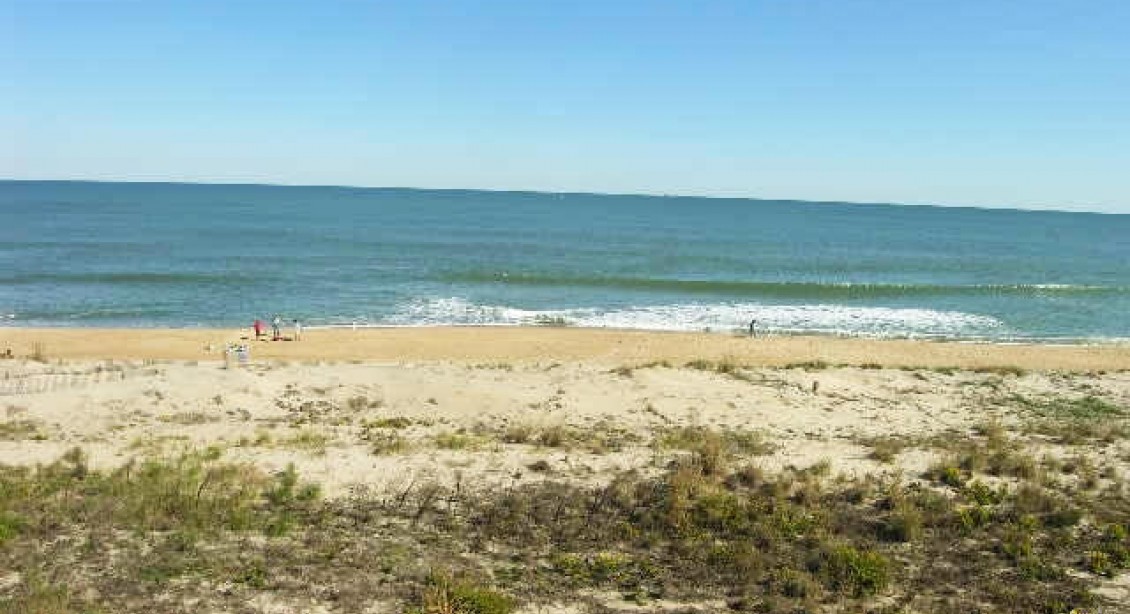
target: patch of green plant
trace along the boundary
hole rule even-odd
[[[15,537],[20,531],[24,524],[23,519],[18,515],[12,512],[4,510],[0,510],[0,546],[3,546],[5,542]]]
[[[684,364],[684,368],[712,372],[742,381],[757,381],[746,372],[747,367],[740,364],[733,358],[727,357],[717,361],[713,361],[702,359],[698,359],[690,361]]]
[[[485,443],[481,437],[469,433],[454,431],[445,431],[435,435],[433,439],[435,446],[441,449],[452,450],[466,450],[477,449]]]
[[[752,456],[769,455],[776,451],[778,445],[768,439],[762,431],[716,430],[705,427],[689,426],[663,429],[658,431],[653,446],[659,449],[671,449],[691,451],[709,455]]]
[[[1012,395],[1012,401],[1034,416],[1048,418],[1074,420],[1090,420],[1125,417],[1130,413],[1128,409],[1092,395],[1075,398],[1067,397],[1052,397],[1039,399],[1027,397],[1020,395]]]
[[[58,593],[59,578],[68,578],[58,611],[85,611],[73,597],[94,589],[110,612],[161,611],[168,592],[204,595],[199,609],[236,609],[267,590],[275,603],[310,604],[309,585],[334,586],[334,608],[362,612],[378,596],[390,609],[423,612],[501,612],[522,605],[589,602],[599,609],[609,593],[647,607],[652,598],[694,605],[719,603],[762,611],[881,611],[911,594],[915,611],[1046,612],[1106,606],[1088,589],[1126,569],[1130,490],[1114,475],[1108,485],[1081,495],[1071,479],[1059,482],[1014,476],[1002,481],[983,477],[992,453],[1015,444],[986,432],[954,446],[953,458],[937,465],[954,467],[960,478],[952,487],[939,481],[902,483],[882,476],[833,475],[830,462],[815,468],[773,471],[752,465],[732,466],[722,435],[706,438],[663,468],[620,472],[599,483],[561,481],[565,472],[491,485],[408,482],[325,500],[290,467],[273,475],[223,461],[216,449],[109,470],[90,468],[80,452],[40,469],[0,467],[0,527],[10,527],[0,549],[2,563],[28,577],[38,568],[51,573],[44,595]],[[0,587],[0,610],[28,611],[25,588]],[[970,446],[982,448],[980,469],[964,470],[959,463]],[[396,428],[373,430],[397,436]],[[214,591],[219,582],[231,592]]]
[[[41,431],[42,423],[39,421],[31,419],[20,419],[14,420],[0,421],[0,441],[43,440],[48,437]]]
[[[325,433],[311,429],[303,429],[291,437],[280,439],[275,443],[279,446],[303,451],[317,455],[324,455],[329,442],[329,438]]]
[[[347,399],[346,404],[348,409],[355,412],[367,409],[378,408],[383,406],[383,402],[379,399],[370,400],[365,395],[357,395]]]
[[[960,466],[960,461],[949,459],[933,464],[922,476],[926,478],[940,483],[953,488],[960,488],[964,486],[966,479],[965,473]]]
[[[535,441],[540,445],[553,448],[566,447],[573,438],[573,434],[567,427],[560,425],[554,425],[546,428],[539,433]]]
[[[215,422],[219,420],[219,416],[210,415],[203,412],[181,412],[181,413],[161,415],[156,418],[162,422],[181,425],[197,425],[211,422]]]
[[[632,377],[635,371],[640,370],[656,368],[660,367],[667,368],[673,367],[670,362],[666,360],[660,360],[634,365],[623,365],[613,368],[608,372],[625,377]],[[700,366],[710,364],[706,361],[691,361]]]
[[[883,435],[881,436],[858,438],[857,442],[861,445],[871,448],[867,457],[883,463],[891,463],[904,450],[917,444],[912,438],[901,435]]]
[[[85,454],[76,447],[54,463],[36,468],[0,467],[0,508],[6,509],[5,516],[22,518],[16,525],[18,535],[37,536],[53,527],[65,526],[79,518],[88,525],[139,531],[193,531],[206,534],[224,530],[239,531],[265,528],[280,509],[293,507],[296,502],[309,502],[318,495],[316,490],[300,489],[301,496],[281,496],[293,492],[297,477],[291,469],[273,480],[249,466],[219,462],[220,452],[215,448],[185,454],[173,459],[130,462],[113,471],[95,471],[88,467]]]
[[[880,531],[880,537],[888,541],[903,542],[913,542],[922,538],[924,534],[924,514],[917,506],[909,502],[903,501],[896,505],[881,526]]]
[[[396,431],[379,430],[377,431],[370,431],[363,434],[362,439],[366,441],[370,444],[370,451],[375,455],[391,455],[403,453],[410,448],[409,442]]]
[[[374,419],[367,421],[363,424],[363,428],[367,429],[372,428],[403,429],[413,425],[413,420],[405,417],[387,417]]]
[[[1009,492],[1007,487],[1003,485],[994,488],[979,480],[973,480],[963,486],[963,494],[977,504],[983,506],[997,505],[1003,502],[1007,497]]]
[[[855,597],[861,597],[874,594],[885,589],[889,582],[889,561],[882,554],[849,546],[839,546],[826,553],[820,569],[821,573],[826,576],[831,587],[835,590],[849,594]]]
[[[427,585],[423,595],[423,613],[460,614],[509,614],[517,607],[513,598],[499,591],[465,579],[455,579],[450,574],[442,572],[434,572],[427,578]]]
[[[104,612],[102,608],[78,599],[74,596],[66,585],[49,583],[34,575],[30,578],[24,578],[16,585],[14,595],[0,598],[0,613],[23,614],[70,614],[76,612],[87,614],[94,614]]]
[[[981,366],[979,367],[975,367],[971,370],[976,373],[1000,375],[1003,376],[1007,375],[1019,377],[1026,375],[1026,370],[1016,366]]]

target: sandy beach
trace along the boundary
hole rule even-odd
[[[804,475],[811,471],[845,483],[891,480],[930,484],[931,468],[997,429],[1011,442],[1008,449],[1040,467],[1071,461],[1102,471],[1092,488],[1121,488],[1130,472],[1130,444],[1120,432],[1130,405],[1130,349],[1116,346],[1011,345],[794,337],[759,337],[549,328],[307,330],[301,341],[253,341],[244,330],[191,330],[0,329],[0,351],[11,348],[14,358],[0,361],[0,403],[5,409],[0,437],[0,467],[47,465],[80,447],[87,470],[111,472],[146,459],[173,459],[207,451],[219,459],[274,476],[292,466],[334,506],[363,497],[415,496],[424,483],[444,492],[491,492],[548,483],[600,489],[631,476],[662,481],[671,467],[716,440],[726,451],[728,467],[750,463],[770,475]],[[254,612],[399,611],[415,592],[378,591],[370,609],[352,609],[300,590],[262,590],[249,585],[201,599],[201,589],[162,588],[172,611],[227,611],[228,604],[250,599]],[[524,595],[520,611],[633,611],[623,595],[612,591],[549,596],[512,587],[508,590]],[[654,611],[711,611],[724,602],[673,588],[648,602]],[[1130,597],[1125,574],[1094,581],[1096,594],[1118,601]],[[224,365],[222,348],[230,342],[251,345],[250,363]],[[77,575],[69,583],[108,592],[93,576]],[[422,583],[430,564],[425,552],[412,573]],[[0,591],[19,585],[26,575],[0,577]],[[1085,428],[1070,442],[1051,435]],[[1015,477],[988,477],[992,484],[1011,484]],[[1078,471],[1059,481],[1082,479]],[[435,554],[449,565],[452,554]]]
[[[1034,370],[1092,371],[1130,369],[1130,346],[970,343],[908,340],[878,340],[813,336],[748,336],[713,333],[683,333],[544,327],[444,327],[436,328],[375,328],[306,330],[300,341],[256,341],[251,330],[195,329],[47,329],[0,328],[0,352],[10,348],[15,356],[31,356],[37,349],[51,359],[78,360],[128,359],[219,360],[226,344],[248,344],[254,360],[359,360],[379,362],[446,361],[469,363],[496,361],[535,362],[558,361],[589,361],[604,364],[663,361],[722,360],[767,367],[818,361],[837,364],[895,367],[958,367],[962,368],[1013,367]],[[285,328],[284,337],[289,339],[294,331]]]

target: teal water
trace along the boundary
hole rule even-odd
[[[1074,213],[706,198],[434,190],[172,184],[0,181],[0,326],[236,326],[277,313],[315,325],[519,325],[560,318],[575,326],[731,331],[755,319],[763,332],[1006,340],[1130,340],[1130,216]]]

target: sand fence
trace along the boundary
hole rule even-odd
[[[7,366],[0,371],[0,396],[14,396],[47,393],[56,391],[81,389],[113,382],[119,382],[140,376],[150,376],[158,374],[156,369],[144,369],[132,364],[100,364],[82,368],[42,365],[35,363],[18,363],[11,366]]]

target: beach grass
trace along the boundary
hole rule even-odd
[[[0,612],[238,611],[248,603],[278,603],[299,611],[508,612],[574,608],[578,613],[639,610],[767,612],[1097,612],[1118,604],[1116,589],[1130,570],[1130,495],[1123,376],[1039,375],[955,370],[952,375],[832,366],[820,367],[823,395],[807,394],[808,368],[770,369],[723,358],[676,366],[659,361],[581,365],[520,365],[508,370],[455,367],[327,367],[324,377],[247,373],[222,390],[193,388],[191,399],[161,373],[117,385],[134,392],[131,406],[112,390],[102,395],[113,432],[138,442],[107,462],[105,437],[37,465],[0,465],[0,568],[16,570],[0,584]],[[51,449],[83,424],[58,424],[57,395],[22,398],[0,426],[0,439],[30,453]],[[347,488],[332,483],[338,456],[361,468]],[[198,443],[218,419],[238,430],[209,446]],[[497,401],[499,378],[513,383],[514,395]],[[311,467],[328,485],[303,480]],[[400,388],[373,377],[390,373]]]
[[[2,601],[5,611],[135,611],[139,596],[227,581],[232,590],[205,598],[210,603],[237,601],[262,591],[299,600],[311,580],[334,578],[346,606],[360,598],[359,586],[379,575],[390,583],[375,594],[410,611],[511,612],[521,603],[584,603],[591,591],[609,591],[644,606],[657,600],[691,604],[709,594],[725,596],[726,607],[734,611],[781,612],[896,602],[928,613],[975,607],[982,611],[1043,612],[1093,607],[1100,603],[1089,587],[1130,567],[1126,525],[1130,510],[1125,482],[1113,481],[1094,497],[1081,498],[1069,485],[1046,482],[1036,474],[960,457],[943,457],[924,484],[869,476],[833,478],[834,466],[770,472],[740,460],[708,436],[695,437],[696,452],[651,478],[629,471],[598,487],[547,481],[507,487],[459,489],[432,483],[345,499],[325,499],[291,467],[274,475],[224,460],[215,448],[107,471],[91,469],[78,448],[40,469],[0,468],[0,548],[5,564],[27,572]],[[418,557],[418,565],[357,566],[357,555],[392,542],[403,556]],[[1015,443],[978,440],[971,449],[989,455]],[[84,586],[95,588],[100,598],[92,603]],[[987,480],[1003,476],[1013,481],[991,485]]]

